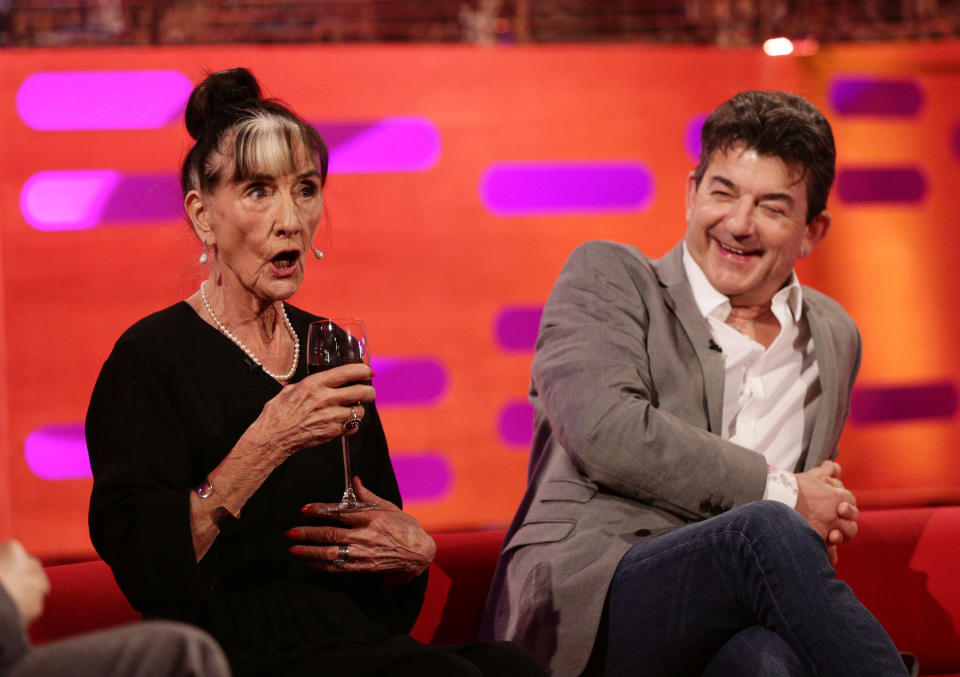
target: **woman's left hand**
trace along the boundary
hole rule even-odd
[[[290,552],[306,561],[309,566],[326,572],[385,573],[387,582],[392,584],[408,582],[425,571],[434,558],[436,546],[432,538],[415,519],[390,502],[377,496],[363,486],[358,477],[353,477],[353,484],[358,500],[368,503],[377,503],[379,509],[360,512],[325,515],[344,523],[346,527],[324,526],[299,526],[285,533],[292,540],[312,543],[308,545],[299,544],[290,548]],[[301,508],[304,515],[321,516],[318,510],[336,504],[312,503]]]

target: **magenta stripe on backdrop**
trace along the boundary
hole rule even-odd
[[[601,213],[625,213],[642,211],[651,204],[655,193],[653,173],[638,161],[601,160],[555,162],[512,162],[494,163],[485,170],[481,178],[479,189],[481,200],[487,210],[498,216],[526,216]]]
[[[46,425],[32,431],[27,435],[24,446],[24,454],[27,465],[37,477],[47,480],[64,480],[90,478],[91,473],[85,440],[83,423],[60,423]]]
[[[41,71],[29,75],[18,88],[16,106],[21,120],[30,128],[40,131],[150,129],[162,127],[180,119],[193,86],[189,78],[181,72],[173,70],[130,70],[126,71]]]
[[[441,451],[424,451],[420,452],[400,451],[390,454],[402,497],[406,501],[426,501],[433,502],[442,500],[451,491],[454,481],[454,474],[450,462]]]
[[[107,169],[97,170],[45,171],[34,174],[24,184],[20,197],[20,206],[23,217],[33,228],[43,231],[78,230],[124,223],[150,224],[173,221],[179,223],[184,219],[179,184],[173,174],[129,174]]]
[[[433,167],[441,155],[441,137],[434,123],[426,118],[414,116],[393,116],[378,120],[353,122],[313,121],[314,125],[330,149],[329,171],[334,174],[379,173],[424,171]]]
[[[503,350],[511,352],[530,351],[534,349],[538,334],[541,315],[543,309],[541,305],[533,305],[529,306],[505,306],[498,313],[495,319],[494,333],[498,346]]]
[[[848,167],[839,169],[837,176],[837,194],[846,203],[890,203],[913,204],[924,201],[927,190],[926,177],[918,167],[868,167],[852,168]]]
[[[958,389],[955,383],[948,382],[919,384],[903,384],[883,386],[860,385],[854,389],[851,399],[851,409],[850,420],[856,423],[876,423],[937,418],[951,418],[956,414],[958,405]]]
[[[699,114],[690,119],[685,129],[684,136],[684,145],[690,159],[694,162],[698,162],[701,148],[701,134],[703,125],[707,117],[707,114]]]
[[[865,76],[843,76],[832,79],[828,89],[828,97],[834,110],[841,115],[876,116],[881,117],[910,117],[918,115],[923,108],[924,100],[923,91],[917,81],[908,79],[890,79]]]
[[[517,399],[507,402],[500,410],[498,418],[498,432],[501,439],[508,445],[528,447],[532,438],[534,422],[534,411],[532,405],[526,400]]]
[[[403,406],[422,406],[438,404],[447,391],[449,376],[446,368],[440,360],[432,357],[414,357],[396,358],[387,356],[381,357],[374,356],[371,361],[375,376],[373,382],[376,392],[376,400],[378,407]]]

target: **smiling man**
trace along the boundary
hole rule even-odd
[[[488,601],[482,634],[524,644],[553,675],[865,675],[905,675],[907,670],[887,634],[833,571],[838,545],[856,536],[858,512],[854,496],[844,487],[834,459],[860,357],[860,339],[854,323],[836,302],[798,282],[792,268],[826,237],[832,221],[825,204],[834,177],[835,149],[830,125],[810,102],[784,92],[741,92],[715,110],[703,124],[701,160],[686,182],[686,236],[667,256],[652,261],[634,247],[602,241],[583,244],[568,260],[545,307],[532,372],[530,395],[537,416],[526,496],[509,530]]]

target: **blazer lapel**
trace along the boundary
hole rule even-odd
[[[723,391],[725,378],[722,353],[713,340],[707,323],[700,313],[693,296],[692,290],[682,267],[682,241],[663,257],[652,262],[664,293],[665,302],[677,318],[688,337],[697,355],[703,375],[710,431],[719,435],[722,424]]]
[[[812,424],[809,448],[804,450],[803,470],[808,470],[817,466],[834,451],[830,447],[834,436],[839,406],[838,399],[838,375],[837,356],[827,322],[815,307],[811,306],[804,295],[803,312],[808,324],[814,344],[814,349],[818,367],[821,390],[821,399],[818,409],[818,414]]]

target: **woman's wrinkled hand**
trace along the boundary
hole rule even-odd
[[[382,573],[389,585],[408,582],[425,571],[435,556],[436,546],[432,538],[412,516],[365,488],[358,478],[354,476],[353,484],[358,500],[368,503],[376,503],[380,509],[323,516],[332,517],[347,526],[302,526],[291,529],[286,534],[287,538],[301,543],[290,548],[290,552],[315,569],[329,572]],[[306,516],[322,516],[318,510],[337,504],[311,503],[301,509]]]
[[[376,390],[368,383],[375,374],[368,366],[361,364],[350,364],[313,374],[299,382],[284,386],[280,392],[268,402],[249,432],[254,433],[262,444],[279,449],[286,457],[300,449],[317,446],[340,436],[354,434],[357,429],[345,429],[344,424],[355,414],[361,420],[364,414],[362,403],[373,402]]]

